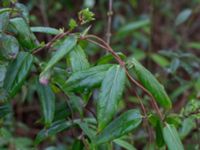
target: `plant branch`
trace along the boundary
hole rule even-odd
[[[60,39],[67,35],[72,31],[70,30],[67,31],[63,33],[58,34],[50,41],[42,47],[39,48],[33,51],[32,53],[35,54],[41,51],[41,50],[50,48],[56,40]]]
[[[113,0],[109,0],[109,6],[108,7],[109,9],[107,13],[108,18],[107,23],[106,40],[109,45],[110,44],[111,32],[112,17],[113,13],[112,8],[113,4]]]
[[[87,35],[82,39],[85,39],[93,43],[98,45],[106,50],[113,55],[113,56],[118,62],[121,66],[125,68],[126,73],[130,81],[135,84],[140,88],[147,94],[151,97],[151,99],[153,107],[154,108],[161,119],[162,120],[164,119],[162,114],[152,94],[142,85],[137,81],[134,79],[132,77],[128,71],[128,70],[125,66],[125,62],[118,56],[110,46],[108,43],[107,43],[102,39],[94,35]],[[89,38],[93,38],[97,40],[98,41],[94,41]]]

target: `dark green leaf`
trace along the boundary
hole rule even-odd
[[[134,109],[127,111],[121,115],[113,121],[106,127],[95,137],[93,142],[98,145],[98,144],[102,144],[113,140],[122,136],[129,133],[130,132],[134,129],[137,128],[142,121],[142,117],[139,111],[140,110]]]
[[[167,145],[169,149],[170,150],[184,150],[184,148],[180,140],[180,138],[176,129],[174,126],[166,123],[166,125],[163,129],[163,134],[165,142]]]
[[[15,37],[8,35],[3,34],[1,35],[0,36],[0,58],[9,59],[14,59],[18,53],[19,49],[19,44]]]
[[[158,147],[161,147],[165,144],[163,136],[162,129],[163,128],[161,123],[160,120],[158,120],[155,128],[156,134],[156,145],[157,143]]]
[[[37,32],[49,34],[56,35],[61,33],[61,31],[57,29],[49,27],[32,27],[30,28],[32,32]]]
[[[9,64],[4,83],[4,87],[7,91],[9,95],[10,98],[14,96],[16,96],[15,95],[21,87],[22,86],[24,81],[30,70],[33,62],[33,56],[30,54],[26,52],[20,52],[15,60],[13,61]]]
[[[45,68],[41,74],[41,78],[42,76],[42,75],[50,69],[59,61],[64,57],[65,57],[67,53],[69,53],[76,44],[77,42],[77,38],[74,36],[70,36],[68,37],[61,42],[56,52],[51,59],[50,59]]]
[[[2,118],[11,112],[12,108],[11,110],[11,105],[7,104],[3,104],[5,105],[1,105],[0,108],[0,118]]]
[[[80,71],[86,69],[90,68],[89,67],[89,63],[86,57],[85,53],[82,48],[78,45],[76,46],[75,46],[73,50],[69,53],[70,61],[70,62],[73,72]]]
[[[13,18],[15,19],[11,19],[10,22],[11,23],[10,30],[16,35],[19,42],[25,49],[29,50],[33,49],[37,47],[37,40],[35,36],[31,31],[28,24],[27,23],[23,18]]]
[[[54,118],[55,108],[55,96],[49,85],[43,85],[39,83],[38,82],[37,90],[40,100],[41,106],[42,104],[43,117],[44,115],[45,124],[46,126],[50,126]]]
[[[72,146],[72,150],[83,150],[84,146],[83,142],[81,141],[83,140],[75,140]]]
[[[171,105],[171,101],[166,93],[164,88],[157,80],[152,74],[151,72],[150,72],[137,61],[136,59],[132,58],[131,62],[130,63],[130,67],[134,69],[133,70],[136,75],[138,79],[143,85],[153,96],[158,103],[165,108],[171,108],[172,104]]]
[[[69,91],[83,90],[85,88],[91,88],[99,86],[104,77],[106,72],[106,71],[112,66],[108,64],[106,65],[101,65],[97,66],[84,70],[73,73],[70,77],[66,82],[63,87],[64,90],[66,91],[70,90]]]
[[[76,119],[72,121],[61,120],[54,122],[48,129],[44,129],[39,132],[35,140],[35,144],[37,145],[38,144],[46,138],[50,136],[52,136],[56,134],[73,126],[76,125],[82,121],[82,120],[78,119]],[[92,118],[86,118],[84,119],[83,120],[84,122],[91,123],[95,123],[95,120]]]
[[[98,101],[97,102],[97,112],[98,126],[98,130],[101,131],[111,120],[115,114],[117,109],[120,98],[121,98],[124,87],[126,77],[124,68],[123,68],[118,65],[114,65],[107,71],[102,83]]]

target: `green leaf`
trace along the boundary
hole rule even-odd
[[[69,23],[69,27],[71,30],[75,29],[78,25],[76,21],[74,19],[70,19]]]
[[[192,12],[192,10],[190,9],[186,9],[182,11],[178,14],[178,15],[175,21],[175,25],[177,26],[183,23],[191,16]]]
[[[3,85],[6,73],[6,65],[4,64],[1,65],[0,63],[0,89]]]
[[[155,128],[156,134],[156,143],[158,147],[161,147],[165,144],[163,136],[162,129],[163,128],[161,123],[160,120],[158,120]]]
[[[15,9],[11,8],[3,8],[1,9],[0,10],[0,15],[7,12],[17,12],[18,10],[14,8]]]
[[[90,66],[85,54],[85,53],[82,48],[78,45],[76,46],[75,46],[73,50],[69,53],[70,62],[73,72],[80,71],[86,69],[90,68],[88,67]]]
[[[123,68],[118,65],[114,65],[107,71],[105,76],[102,82],[101,89],[97,103],[97,112],[98,126],[98,130],[101,131],[111,120],[115,114],[117,109],[120,98],[121,98],[124,87],[126,77],[124,68]]]
[[[117,139],[113,141],[115,142],[115,143],[120,146],[127,150],[136,150],[136,148],[131,144],[126,141],[125,141],[121,139]]]
[[[23,18],[14,18],[10,20],[11,25],[10,28],[11,32],[13,32],[16,36],[21,46],[22,45],[25,49],[29,50],[33,49],[37,47],[37,40],[35,36],[31,31],[28,24],[27,23]]]
[[[77,42],[77,38],[74,36],[70,36],[66,38],[65,38],[60,44],[56,52],[51,59],[50,59],[45,68],[40,75],[42,78],[42,75],[50,69],[59,61],[69,53],[76,44]]]
[[[128,67],[133,68],[133,70],[138,79],[142,84],[153,96],[158,103],[165,108],[171,108],[172,106],[171,101],[168,96],[163,86],[157,80],[152,74],[151,72],[150,72],[137,61],[136,59],[132,58],[130,63],[129,64],[130,66]]]
[[[189,118],[184,119],[182,123],[182,127],[180,129],[179,134],[182,140],[183,139],[190,133],[191,133],[191,132],[196,126],[194,118],[191,117]]]
[[[158,54],[152,54],[151,57],[153,61],[162,67],[165,67],[169,65],[169,61],[164,57]]]
[[[14,59],[17,55],[19,51],[19,44],[15,37],[8,35],[3,34],[1,35],[0,36],[0,58],[9,59]]]
[[[113,57],[112,54],[108,53],[110,54],[107,54],[101,57],[97,62],[98,66],[100,64],[104,64],[111,63],[109,62],[115,59]],[[119,52],[116,52],[116,53],[121,59],[125,59],[126,57],[123,53]]]
[[[50,136],[56,135],[56,134],[73,126],[76,125],[82,121],[89,123],[95,123],[95,120],[92,118],[86,118],[82,120],[78,119],[76,119],[72,121],[60,120],[53,123],[49,128],[41,130],[37,135],[35,140],[35,144],[37,145],[46,138]]]
[[[107,70],[112,66],[108,64],[106,65],[101,65],[89,68],[90,69],[87,69],[73,73],[65,83],[63,86],[64,91],[75,91],[82,90],[86,88],[91,88],[98,87],[103,79]]]
[[[43,85],[39,83],[38,82],[37,91],[39,96],[40,102],[42,106],[42,109],[45,122],[45,126],[50,126],[54,118],[55,108],[55,96],[49,85]]]
[[[32,27],[30,28],[32,32],[36,32],[49,34],[56,35],[61,33],[61,31],[57,29],[49,27]]]
[[[24,82],[24,81],[28,74],[32,66],[33,60],[33,56],[27,52],[20,52],[15,60],[10,63],[7,70],[6,77],[4,83],[4,87],[7,91],[9,95],[8,98],[11,98],[16,95],[16,94],[20,89]]]
[[[2,32],[7,28],[9,21],[9,13],[7,12],[5,13],[0,14],[0,32]]]
[[[2,118],[6,116],[7,114],[11,113],[12,109],[10,104],[3,104],[5,105],[1,105],[0,108],[0,118]]]
[[[140,110],[134,109],[130,110],[129,110],[124,113],[110,123],[95,137],[93,142],[97,145],[105,143],[111,141],[120,137],[131,132],[133,129],[137,128],[142,121],[142,117],[139,111]]]
[[[120,28],[118,32],[118,35],[124,36],[125,35],[131,34],[132,32],[136,30],[144,27],[149,25],[150,24],[150,20],[148,19],[143,19],[145,20],[141,20],[129,23],[126,25]]]
[[[184,148],[181,142],[180,138],[176,129],[174,126],[166,123],[166,125],[163,129],[163,134],[165,142],[167,145],[169,149],[170,150],[184,150]]]
[[[94,15],[95,14],[88,9],[90,8],[87,8],[82,10],[78,13],[78,17],[81,22],[81,24],[84,24],[93,20],[95,20]]]

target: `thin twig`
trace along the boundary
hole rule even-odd
[[[67,31],[63,33],[58,34],[50,41],[45,45],[44,46],[37,49],[33,51],[33,54],[35,54],[41,51],[41,50],[50,48],[54,43],[55,41],[62,38],[67,35],[72,31],[70,30]]]
[[[135,84],[139,87],[151,97],[152,105],[153,103],[153,108],[154,108],[161,119],[162,120],[164,119],[162,113],[161,113],[159,108],[152,94],[142,85],[137,81],[133,79],[131,75],[129,73],[126,67],[125,67],[125,63],[114,51],[104,40],[94,35],[87,35],[83,38],[98,45],[106,50],[112,54],[113,56],[118,62],[123,68],[124,66],[127,75],[130,81]],[[88,38],[93,38],[99,41],[100,43],[97,42],[90,39]]]
[[[107,24],[106,39],[107,43],[110,44],[111,32],[112,18],[113,13],[112,8],[113,4],[113,0],[109,0],[109,6],[108,7],[109,9],[107,13],[108,19]]]

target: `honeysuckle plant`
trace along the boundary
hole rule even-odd
[[[69,22],[69,29],[57,29],[49,27],[34,27],[29,24],[29,12],[23,4],[12,2],[12,7],[0,8],[0,102],[1,132],[2,138],[7,137],[5,133],[7,128],[3,123],[12,108],[12,101],[24,93],[23,88],[33,91],[32,97],[38,97],[41,108],[41,118],[38,118],[38,122],[43,125],[43,129],[37,133],[34,142],[34,147],[36,147],[42,142],[48,141],[48,137],[54,137],[60,132],[77,129],[80,133],[77,137],[73,137],[75,141],[70,149],[84,149],[88,150],[109,149],[113,149],[113,143],[130,150],[134,150],[134,143],[127,138],[136,136],[141,129],[148,129],[145,132],[148,138],[154,139],[149,145],[153,143],[160,149],[179,150],[184,150],[179,133],[177,130],[177,121],[180,118],[176,116],[172,117],[170,110],[172,107],[172,103],[163,86],[150,71],[143,66],[136,58],[127,59],[124,54],[115,50],[102,38],[90,33],[90,22],[95,19],[94,14],[88,9],[84,9],[78,12],[77,19],[72,18]],[[127,87],[132,88],[139,104],[133,108],[122,110],[120,104],[123,100],[123,94]],[[88,59],[84,47],[84,43],[98,46],[105,51],[105,55],[95,62],[91,63]],[[37,37],[37,32],[54,36],[49,42],[39,41]],[[195,112],[188,105],[187,111],[183,110],[182,116]],[[147,110],[145,104],[150,103],[152,107]],[[63,110],[58,109],[58,103],[64,106]],[[69,115],[61,112],[66,109],[69,109]],[[147,97],[144,102],[141,92]],[[41,57],[39,53],[45,53],[45,57]],[[141,91],[134,90],[137,86]],[[31,84],[35,88],[29,89]],[[183,137],[186,133],[182,133]]]

